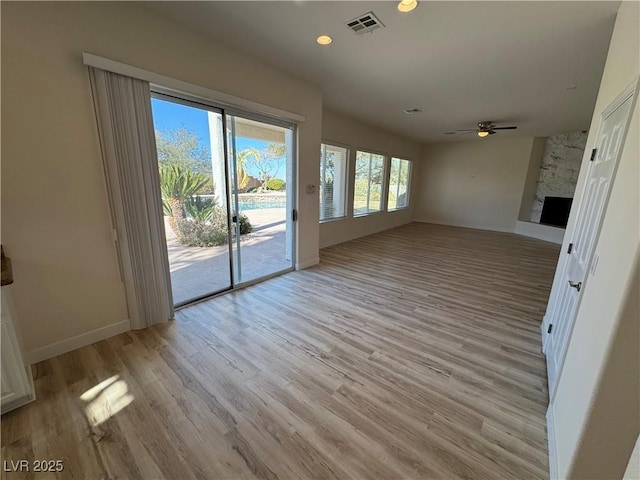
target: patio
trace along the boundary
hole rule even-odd
[[[205,248],[184,246],[180,244],[165,218],[165,227],[171,276],[174,304],[179,304],[194,298],[227,289],[230,285],[230,276],[229,245]],[[286,258],[286,208],[265,208],[244,210],[253,228],[253,233],[241,236],[241,271],[238,272],[236,245],[235,240],[233,244],[234,257],[233,264],[235,275],[235,283],[250,281],[291,267],[291,260]],[[237,278],[240,272],[242,278]]]

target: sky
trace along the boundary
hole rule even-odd
[[[152,98],[152,106],[154,125],[155,129],[159,131],[169,131],[184,128],[195,133],[199,139],[200,145],[210,154],[208,115],[206,110],[187,106],[154,98]],[[268,142],[240,137],[236,137],[236,144],[237,150],[241,151],[247,148],[254,148],[258,150],[264,149],[268,144]],[[278,170],[277,178],[284,178],[286,169],[281,166]],[[247,174],[257,177],[258,171],[247,166]]]

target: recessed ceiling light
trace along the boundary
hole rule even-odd
[[[321,45],[329,45],[333,41],[332,37],[331,37],[327,35],[321,35],[317,37],[316,42]]]
[[[402,0],[398,3],[397,7],[399,11],[404,12],[409,12],[415,9],[418,5],[418,4],[417,0]]]

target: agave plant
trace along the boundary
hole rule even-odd
[[[184,205],[186,213],[194,220],[202,222],[208,222],[212,219],[216,203],[214,198],[210,197],[193,196],[186,199]]]
[[[179,225],[185,218],[185,204],[188,199],[195,195],[205,187],[211,180],[209,176],[204,174],[195,172],[182,166],[172,165],[172,166],[160,166],[160,184],[163,200],[163,204],[167,206],[170,213],[169,222],[175,233],[179,235]]]

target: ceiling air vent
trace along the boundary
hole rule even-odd
[[[372,31],[378,28],[384,27],[384,24],[371,12],[367,13],[359,16],[350,21],[346,24],[348,28],[357,34],[361,34]]]
[[[408,108],[403,110],[404,113],[410,115],[422,112],[422,109],[418,108]]]

